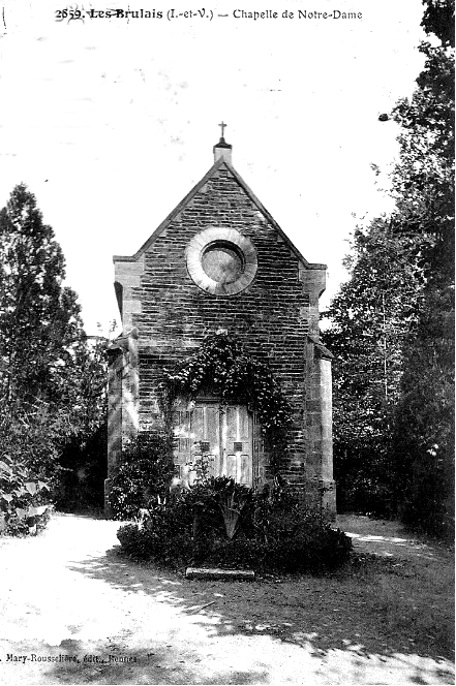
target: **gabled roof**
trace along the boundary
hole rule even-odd
[[[305,268],[310,269],[326,270],[327,265],[318,263],[309,263],[283,231],[271,215],[234,168],[226,159],[220,157],[209,170],[206,174],[183,199],[157,228],[148,239],[134,255],[130,256],[125,256],[115,255],[113,258],[114,262],[129,262],[136,261],[155,241],[160,235],[173,221],[180,212],[187,206],[206,183],[214,176],[221,167],[225,166],[239,185],[245,192],[267,221],[272,225],[284,242],[294,254],[301,262]]]

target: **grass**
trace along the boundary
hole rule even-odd
[[[416,566],[394,563],[382,567],[376,573],[374,563],[370,572],[364,576],[364,595],[367,611],[374,614],[388,636],[391,644],[396,643],[404,648],[435,657],[445,657],[452,660],[454,656],[454,600],[452,591],[454,587],[454,572],[450,565]]]

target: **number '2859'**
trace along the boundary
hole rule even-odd
[[[79,9],[66,8],[62,9],[55,10],[55,20],[58,21],[69,20],[67,21],[83,19],[83,11]]]

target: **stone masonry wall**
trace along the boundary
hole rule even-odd
[[[124,323],[138,330],[140,427],[144,429],[160,422],[160,409],[155,389],[164,367],[171,368],[178,361],[198,347],[206,334],[222,328],[238,336],[252,355],[267,359],[293,409],[293,424],[290,434],[292,453],[282,472],[291,482],[304,488],[307,474],[315,483],[321,475],[321,461],[314,450],[309,450],[310,435],[306,425],[306,376],[307,334],[318,337],[318,297],[324,288],[325,270],[309,268],[302,263],[227,168],[222,164],[203,187],[136,261],[120,261],[116,263],[116,280],[124,285],[124,313],[129,300]],[[186,268],[185,249],[194,235],[209,227],[234,228],[251,240],[257,250],[258,270],[254,281],[245,291],[233,296],[213,296],[203,291],[190,279]]]

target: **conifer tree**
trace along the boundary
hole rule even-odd
[[[0,213],[0,441],[6,458],[13,463],[21,463],[37,477],[54,479],[59,472],[59,456],[65,443],[77,436],[81,442],[103,421],[105,368],[101,345],[92,345],[85,335],[76,294],[64,284],[65,264],[62,252],[51,227],[44,223],[34,195],[22,184],[15,187],[6,206]]]

